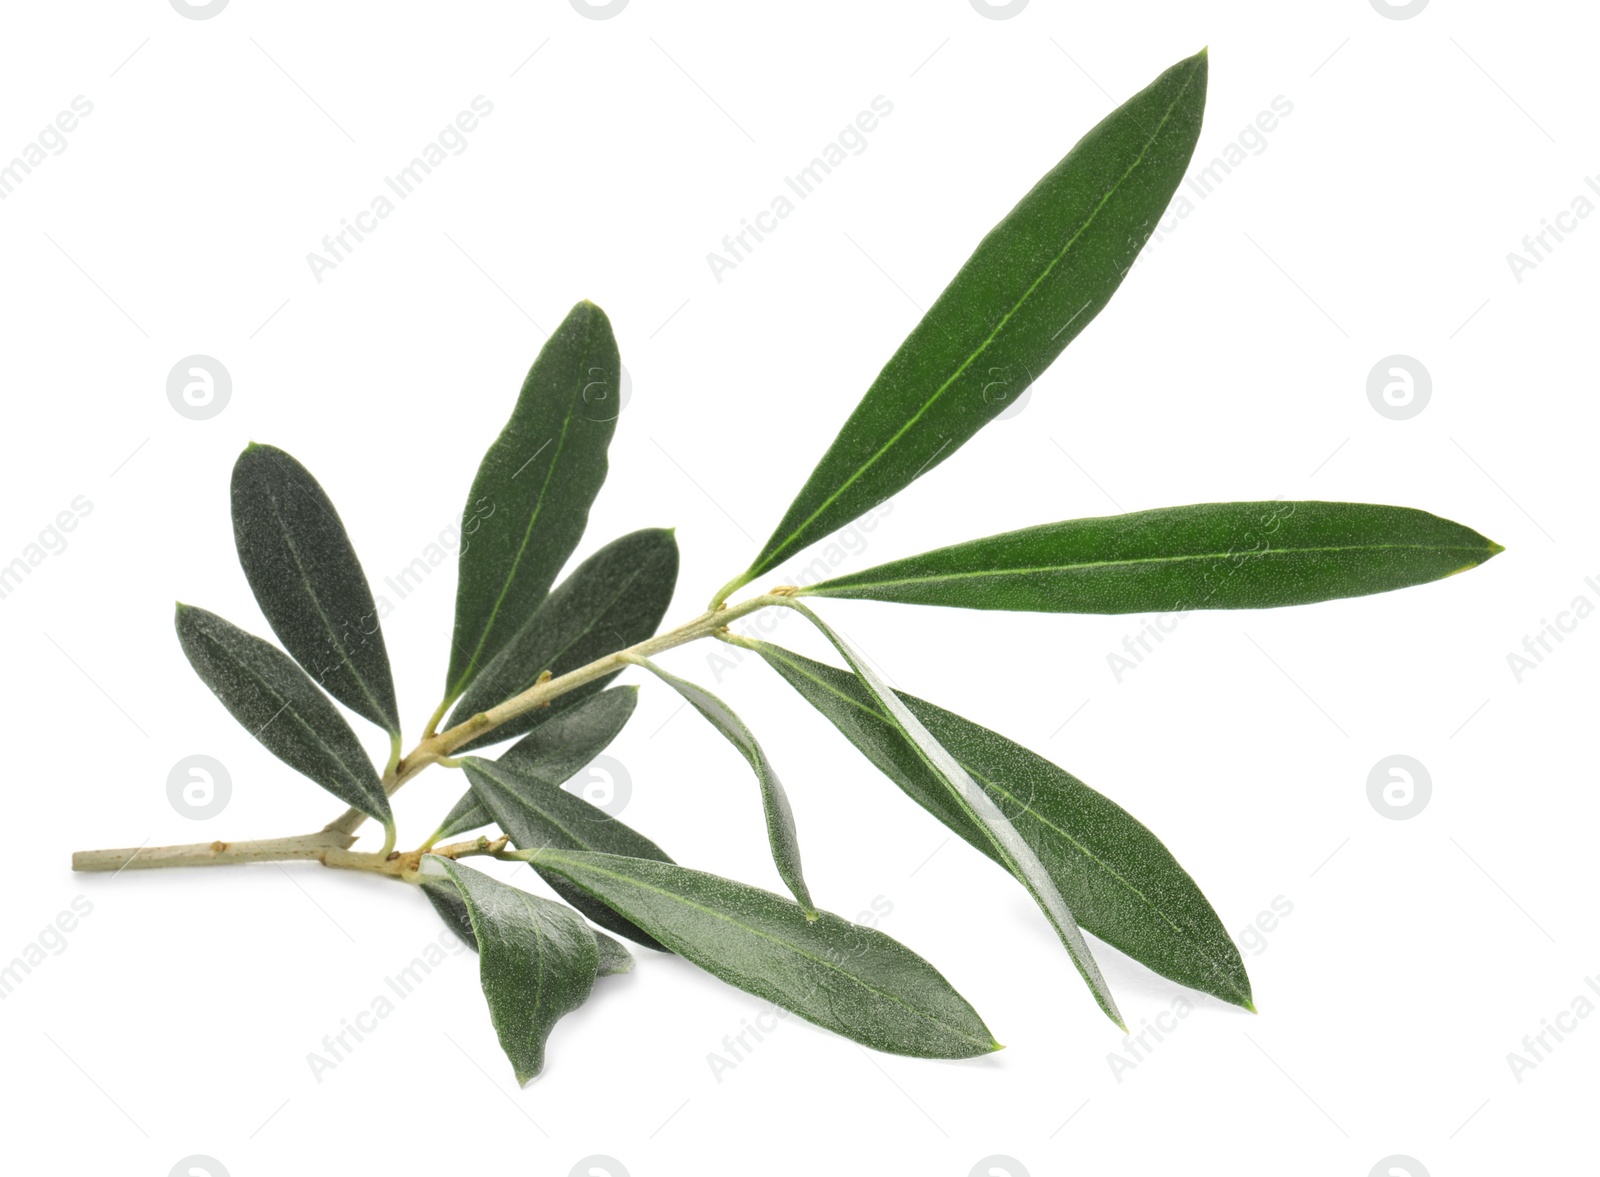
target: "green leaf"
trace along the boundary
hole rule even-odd
[[[911,695],[897,692],[901,701],[956,758],[1034,850],[1083,928],[1165,977],[1253,1011],[1250,981],[1236,946],[1198,886],[1155,835],[1122,808],[1044,758],[986,728]],[[854,675],[767,643],[745,641],[909,796],[981,852],[1005,866],[982,828],[959,806]]]
[[[994,227],[876,378],[747,572],[721,591],[722,597],[897,493],[950,455],[1017,398],[1104,307],[1125,277],[1182,180],[1200,130],[1208,79],[1205,51],[1172,67],[1099,123]]]
[[[424,876],[419,879],[423,894],[448,927],[459,936],[466,945],[476,952],[478,945],[467,906],[457,887],[446,878],[432,878]],[[598,946],[598,976],[602,977],[630,972],[634,965],[634,958],[622,944],[604,933],[591,928]]]
[[[329,497],[308,470],[282,449],[251,443],[236,460],[231,481],[231,503],[235,540],[240,562],[260,608],[284,647],[321,687],[345,705],[398,738],[400,727],[391,669],[373,597],[350,540]]]
[[[178,604],[174,621],[183,651],[198,675],[240,724],[279,759],[363,813],[383,822],[392,839],[393,817],[381,780],[344,717],[295,662],[273,645],[200,608]]]
[[[545,780],[517,761],[491,761],[469,756],[460,761],[479,803],[515,846],[524,851],[547,847],[600,852],[668,862],[672,861],[657,845],[605,811]],[[656,938],[568,883],[563,876],[552,874],[536,864],[535,868],[559,894],[597,924],[653,949],[664,949]]]
[[[464,509],[454,632],[445,699],[452,702],[501,650],[542,601],[584,532],[590,508],[607,474],[607,449],[615,429],[620,360],[608,318],[595,304],[580,302],[550,337],[532,365],[508,423],[483,458]]]
[[[954,802],[989,841],[999,861],[1021,882],[1047,917],[1103,1012],[1126,1033],[1126,1026],[1098,966],[1063,895],[1031,846],[1023,839],[1009,819],[966,770],[907,707],[903,701],[853,649],[805,605],[792,601],[789,605],[811,621],[847,661],[883,713]]]
[[[557,1020],[587,1000],[598,974],[598,946],[594,936],[576,912],[561,904],[534,896],[451,860],[431,855],[426,860],[439,866],[457,886],[466,906],[480,954],[480,980],[502,1049],[512,1063],[518,1083],[524,1085],[543,1069],[546,1041]]]
[[[478,951],[478,945],[466,904],[458,889],[448,878],[419,875],[420,890],[448,928],[464,941],[474,952]]]
[[[1279,501],[1201,504],[1053,523],[963,543],[847,575],[800,590],[801,594],[988,609],[1105,614],[1276,607],[1384,592],[1436,580],[1475,567],[1504,549],[1469,528],[1413,508],[1351,503]]]
[[[881,1051],[920,1057],[967,1058],[1000,1049],[979,1016],[931,964],[890,937],[824,912],[812,920],[800,906],[770,892],[672,864],[593,853],[544,850],[517,854],[561,875],[646,929],[668,947],[719,978],[857,1042]]]
[[[591,929],[597,942],[598,950],[598,976],[618,975],[631,972],[636,960],[623,944],[602,932]]]
[[[653,673],[670,686],[728,740],[750,764],[758,781],[772,855],[780,877],[800,905],[810,914],[816,910],[803,877],[801,857],[792,809],[781,781],[760,745],[743,721],[715,695],[693,683],[673,675],[648,659],[640,657],[628,659]]]
[[[555,677],[653,636],[674,593],[679,564],[678,547],[670,529],[643,529],[617,539],[586,559],[561,583],[466,691],[449,720],[451,727],[528,689],[546,669]],[[524,713],[462,748],[468,751],[513,737],[548,721],[554,714],[605,688],[617,672],[601,677],[557,699],[551,707]]]
[[[532,776],[550,785],[559,786],[597,758],[620,732],[634,712],[637,700],[637,687],[627,685],[584,698],[575,705],[560,710],[501,756],[497,762],[520,775]],[[492,824],[493,820],[469,787],[433,836],[436,841]]]

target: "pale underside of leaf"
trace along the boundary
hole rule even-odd
[[[805,605],[793,600],[789,605],[807,617],[838,650],[895,725],[902,730],[917,752],[961,806],[986,833],[1006,867],[1023,883],[1045,914],[1101,1008],[1112,1021],[1126,1031],[1124,1020],[1070,909],[1038,857],[985,792],[857,652]]]
[[[1003,774],[985,770],[971,757],[955,751],[955,758],[996,800],[1002,811],[1028,818],[1072,848],[1084,863],[1100,874],[1131,901],[1161,923],[1195,957],[1208,962],[1211,984],[1199,988],[1252,1010],[1250,990],[1234,950],[1228,960],[1219,959],[1213,944],[1182,915],[1169,912],[1160,895],[1140,885],[1038,806],[1032,794],[1025,796],[1002,779]],[[881,711],[822,677],[813,663],[771,643],[745,641],[764,658],[805,679],[821,691],[879,725],[890,726],[890,721]],[[925,798],[921,787],[905,781],[880,762],[881,769],[977,849],[1005,866],[982,829],[963,812],[938,804],[938,796]],[[901,695],[902,700],[948,748],[957,733],[943,734],[958,717],[914,696]],[[1094,925],[1084,917],[1084,927],[1139,959],[1137,946],[1123,939],[1114,925]],[[1145,963],[1184,984],[1195,985],[1197,979],[1162,970],[1155,961],[1145,959]],[[986,729],[978,729],[997,741],[1004,739]],[[1011,754],[1033,755],[1015,745]],[[1094,792],[1064,773],[1086,793]],[[1086,909],[1074,907],[1075,913],[1083,919]],[[1122,816],[1132,825],[1135,821],[1123,811]],[[1213,932],[1224,936],[1218,923]],[[868,747],[862,749],[877,763]],[[1171,866],[1181,871],[1173,859]]]
[[[771,850],[780,877],[800,905],[813,915],[816,909],[804,878],[795,820],[785,789],[765,752],[743,721],[717,696],[693,683],[671,674],[647,658],[630,656],[628,661],[650,671],[671,687],[731,743],[749,763],[758,781]]]

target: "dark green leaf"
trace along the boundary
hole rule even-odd
[[[491,825],[493,820],[477,801],[470,788],[457,802],[443,820],[433,838],[437,842],[458,837],[464,833]]]
[[[629,659],[650,671],[673,688],[735,747],[751,766],[758,781],[771,850],[780,877],[803,908],[810,913],[816,910],[805,883],[793,812],[782,783],[760,745],[743,721],[715,695],[693,683],[671,674],[646,658]]]
[[[577,704],[561,709],[500,757],[497,763],[517,769],[518,775],[530,775],[550,785],[559,786],[598,757],[619,733],[633,713],[637,699],[637,686],[624,686],[583,698]],[[492,819],[469,788],[440,826],[436,841],[492,824]]]
[[[552,583],[581,538],[590,508],[607,474],[607,449],[615,428],[620,361],[609,321],[599,308],[586,301],[577,305],[547,341],[530,370],[509,421],[480,464],[464,510],[454,633],[445,700],[452,702],[508,642],[545,598]]]
[[[380,778],[344,717],[295,662],[273,645],[242,630],[207,610],[178,604],[175,623],[181,645],[194,670],[240,724],[278,758],[346,803],[393,829],[393,818]]]
[[[987,838],[1000,862],[1022,883],[1046,916],[1104,1013],[1126,1032],[1126,1026],[1098,966],[1061,891],[1035,852],[1004,813],[949,751],[929,731],[879,675],[842,638],[804,605],[793,601],[789,605],[811,621],[846,660],[890,723],[912,747],[920,760],[956,804]]]
[[[1504,549],[1469,528],[1413,508],[1349,503],[1279,501],[1201,504],[1047,524],[955,545],[830,580],[802,590],[804,594],[986,609],[1082,613],[1179,613],[1191,610],[1277,607],[1383,592],[1428,582],[1475,567]]]
[[[449,929],[455,933],[474,951],[479,950],[467,908],[458,888],[445,877],[435,877],[419,876],[420,889],[425,897]]]
[[[724,589],[723,596],[890,497],[945,459],[1024,392],[1104,307],[1127,274],[1181,181],[1200,130],[1208,78],[1205,51],[1172,67],[1099,123],[994,227],[874,381],[747,572]]]
[[[456,886],[446,878],[423,877],[420,881],[423,894],[448,927],[453,931],[474,951],[479,951],[467,906]],[[606,934],[591,928],[598,945],[598,976],[602,977],[630,972],[634,965],[634,958],[622,944]]]
[[[496,762],[468,756],[461,762],[481,806],[518,849],[531,850],[547,847],[602,852],[650,860],[672,861],[656,844],[599,808],[515,763]],[[659,949],[663,946],[647,933],[559,877],[535,866],[555,890],[597,924],[648,947]]]
[[[993,731],[911,695],[898,692],[903,703],[958,760],[1033,848],[1083,928],[1165,977],[1252,1010],[1250,982],[1237,948],[1198,886],[1155,835],[1122,808],[1055,765]],[[754,643],[755,650],[903,791],[985,855],[1004,865],[985,833],[957,804],[854,675],[767,643]]]
[[[556,677],[653,636],[673,596],[678,570],[678,546],[670,529],[644,529],[616,539],[583,562],[553,592],[488,667],[474,681],[455,708],[449,723],[453,726],[532,687],[544,669]],[[613,672],[558,698],[552,706],[525,713],[462,748],[468,751],[518,735],[548,721],[556,713],[603,689],[615,676]]]
[[[426,861],[438,865],[458,887],[467,909],[480,956],[480,979],[501,1047],[511,1061],[519,1084],[525,1084],[543,1069],[545,1042],[558,1019],[584,1003],[593,988],[598,968],[598,946],[594,936],[576,912],[559,903],[534,896],[449,859],[428,855]]]
[[[598,963],[598,975],[602,977],[632,972],[635,962],[634,957],[622,943],[602,932],[591,929],[597,942],[599,958]]]
[[[283,645],[318,684],[346,706],[398,737],[400,725],[389,661],[372,594],[348,536],[328,496],[306,468],[281,449],[252,443],[237,459],[232,473],[231,502],[235,539],[240,562],[262,612]]]
[[[733,881],[670,864],[592,853],[541,849],[527,856],[608,904],[692,962],[729,983],[873,1049],[919,1057],[966,1058],[1000,1049],[976,1012],[927,961],[884,934],[823,912],[814,919],[788,899]]]

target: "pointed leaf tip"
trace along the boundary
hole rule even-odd
[[[813,920],[786,898],[737,882],[667,863],[595,853],[546,850],[518,856],[561,876],[640,925],[686,959],[726,981],[861,1044],[886,1052],[926,1058],[970,1058],[993,1051],[994,1037],[970,1005],[929,962],[881,932],[822,911]]]
[[[344,716],[292,659],[277,647],[200,608],[180,607],[175,625],[182,649],[198,676],[241,725],[278,758],[356,809],[392,828],[391,806],[378,774]]]
[[[807,920],[815,920],[818,913],[804,879],[797,833],[792,808],[783,785],[765,752],[743,721],[719,698],[699,685],[671,674],[649,659],[638,656],[627,656],[628,661],[650,671],[672,688],[738,750],[752,768],[759,787],[771,851],[779,876],[806,914]]]
[[[575,911],[557,902],[537,897],[449,859],[428,856],[455,884],[465,904],[480,957],[480,980],[500,1044],[513,1066],[518,1083],[524,1085],[543,1069],[546,1041],[556,1022],[588,999],[598,973],[600,948],[595,936]]]
[[[234,463],[229,490],[237,555],[256,600],[277,638],[314,681],[347,707],[397,737],[400,729],[393,677],[374,599],[347,531],[325,490],[306,467],[282,449],[251,442]]]
[[[1177,63],[1088,131],[987,235],[873,381],[751,565],[744,580],[762,575],[894,495],[944,461],[1023,394],[1107,305],[1136,261],[1182,181],[1200,133],[1206,98],[1205,51]],[[719,601],[745,581],[737,579],[720,592]]]
[[[1414,508],[1309,500],[1198,504],[1044,524],[961,543],[810,585],[804,594],[983,609],[1100,614],[1281,607],[1379,593],[1423,584],[1482,564],[1501,548],[1470,528]]]
[[[463,543],[460,548],[455,622],[445,695],[452,703],[505,648],[544,601],[557,574],[577,546],[608,470],[607,451],[615,429],[616,415],[593,413],[590,402],[620,379],[621,360],[609,321],[596,305],[579,302],[546,341],[527,374],[510,417],[479,465],[462,516]]]
[[[1128,812],[1048,760],[990,730],[914,696],[900,693],[904,705],[951,751],[1032,846],[1084,928],[1163,976],[1238,1005],[1250,1001],[1250,981],[1235,943],[1198,886],[1160,841]],[[999,862],[993,844],[927,768],[856,675],[760,641],[753,649],[908,795],[980,851]]]
[[[784,602],[812,623],[848,663],[877,708],[920,762],[942,795],[983,838],[990,853],[1021,882],[1044,913],[1102,1011],[1118,1026],[1125,1025],[1115,1000],[1063,894],[1034,849],[1011,820],[942,742],[935,738],[901,698],[846,640],[801,602],[792,600]]]

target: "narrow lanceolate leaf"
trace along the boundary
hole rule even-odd
[[[665,529],[644,529],[614,540],[579,565],[549,596],[489,665],[473,681],[457,705],[448,723],[455,725],[528,689],[546,669],[555,677],[653,636],[674,593],[680,557],[672,531]],[[616,675],[610,673],[558,698],[551,707],[527,712],[462,748],[471,750],[521,734],[549,720],[560,711],[603,689]]]
[[[577,305],[547,341],[530,370],[508,423],[483,458],[464,508],[455,625],[445,699],[453,701],[506,644],[539,605],[584,532],[590,508],[607,474],[607,449],[615,428],[621,362],[609,321],[599,308],[586,301]]]
[[[638,924],[671,949],[725,981],[873,1049],[918,1057],[965,1058],[1000,1049],[979,1016],[931,964],[888,936],[824,912],[813,918],[788,899],[733,881],[670,864],[592,853],[545,850],[528,855],[548,871],[556,872]]]
[[[805,882],[793,811],[782,783],[762,748],[743,721],[716,696],[698,685],[671,674],[647,658],[629,658],[631,662],[647,669],[670,686],[734,746],[750,765],[758,781],[772,855],[780,877],[800,905],[809,913],[816,910]]]
[[[557,1020],[582,1004],[590,994],[597,976],[599,951],[595,937],[577,913],[559,903],[535,896],[446,858],[428,855],[426,861],[439,866],[457,887],[465,903],[480,956],[480,980],[501,1046],[512,1063],[518,1084],[525,1084],[543,1069],[546,1041]]]
[[[477,939],[472,927],[470,914],[458,888],[446,877],[436,878],[422,877],[420,881],[423,894],[448,927],[473,951],[478,951]],[[591,928],[598,946],[598,976],[602,977],[630,972],[634,965],[634,958],[621,943],[604,933]]]
[[[560,786],[602,753],[632,716],[637,700],[637,687],[627,686],[605,691],[561,710],[502,755],[497,763],[515,770],[519,776],[533,776],[550,785]],[[491,824],[493,819],[469,788],[444,820],[434,840],[449,838]]]
[[[1207,83],[1207,58],[1203,52],[1172,67],[1098,124],[994,227],[874,381],[748,571],[725,592],[763,573],[886,499],[947,458],[1025,391],[1102,309],[1123,280],[1182,180],[1200,130]]]
[[[284,763],[313,780],[347,804],[393,828],[391,809],[379,776],[344,717],[295,662],[276,647],[205,610],[180,604],[174,621],[183,651],[198,675],[242,726]]]
[[[1120,1028],[1127,1029],[1097,964],[1060,889],[1035,852],[985,790],[852,647],[802,603],[794,602],[791,606],[808,618],[843,656],[886,717],[913,749],[920,761],[945,790],[957,807],[982,831],[1000,862],[1021,882],[1045,914],[1101,1008]]]
[[[1044,758],[986,728],[909,694],[897,693],[901,701],[950,752],[1004,814],[1040,859],[1082,927],[1161,975],[1234,1004],[1253,1009],[1250,982],[1237,948],[1200,888],[1155,835],[1122,808]],[[758,653],[908,795],[980,851],[1005,866],[984,830],[963,810],[854,675],[764,642],[755,644]]]
[[[1473,568],[1504,549],[1471,529],[1417,509],[1356,503],[1277,501],[1201,504],[1047,524],[959,544],[836,578],[800,591],[806,594],[985,609],[1082,613],[1180,613],[1195,609],[1266,608],[1378,593],[1424,583]]]
[[[555,849],[596,851],[636,858],[670,862],[670,858],[656,844],[605,811],[547,781],[515,762],[490,761],[468,756],[461,761],[479,804],[519,850]],[[662,950],[663,945],[643,929],[536,863],[535,868],[560,895],[599,925],[646,946]]]
[[[240,562],[261,610],[284,647],[323,689],[357,713],[398,737],[400,728],[392,675],[373,597],[348,536],[328,496],[306,468],[281,449],[252,443],[237,459],[232,473],[231,504],[235,538]]]

